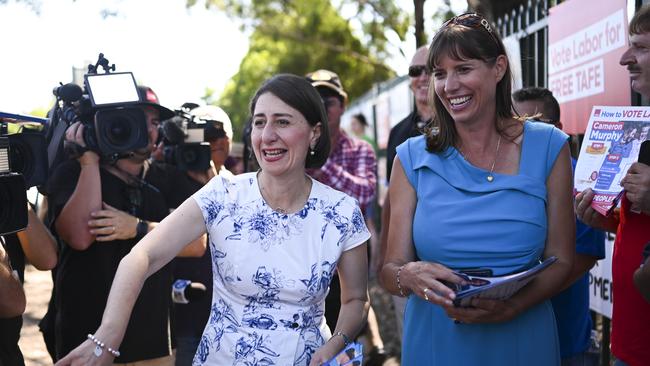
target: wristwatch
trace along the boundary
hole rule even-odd
[[[139,219],[136,228],[136,238],[139,240],[143,238],[148,232],[148,223],[144,220]]]

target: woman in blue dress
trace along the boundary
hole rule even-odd
[[[187,242],[209,231],[213,270],[213,296],[210,315],[193,361],[193,365],[289,365],[312,366],[321,365],[341,351],[346,343],[356,335],[362,326],[368,310],[366,241],[369,235],[357,201],[314,180],[305,174],[305,168],[318,168],[327,160],[330,148],[325,109],[317,92],[305,78],[284,74],[266,80],[251,101],[253,151],[261,168],[258,172],[239,175],[233,178],[215,177],[143,238],[121,262],[111,289],[101,326],[90,338],[56,365],[110,365],[127,326],[131,309],[144,280],[172,259]],[[341,306],[336,330],[330,331],[324,319],[324,302],[334,270],[338,272],[341,283]]]
[[[575,232],[572,208],[572,173],[566,135],[549,125],[523,122],[515,118],[511,102],[511,73],[503,43],[487,21],[478,14],[470,13],[451,18],[436,34],[430,47],[427,66],[432,73],[430,104],[436,109],[433,125],[425,135],[409,139],[398,147],[392,175],[389,196],[391,207],[389,246],[381,275],[384,286],[394,295],[409,296],[405,312],[402,357],[402,365],[557,365],[560,359],[554,314],[548,299],[558,292],[571,268]],[[453,306],[454,293],[445,283],[465,284],[451,270],[476,269],[489,270],[495,276],[525,270],[551,255],[558,260],[508,300],[472,299],[470,308]]]

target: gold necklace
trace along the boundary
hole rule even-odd
[[[487,176],[486,175],[486,179],[489,183],[494,181],[494,174],[493,176],[495,165],[497,160],[500,147],[501,137],[503,136],[499,135],[496,148],[495,151],[495,155],[489,172]],[[465,155],[463,152],[461,148],[459,148],[459,151],[463,157],[468,163],[469,161],[470,163],[469,158],[471,155],[471,151],[469,155]]]

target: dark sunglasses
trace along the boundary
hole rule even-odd
[[[459,25],[468,27],[473,28],[482,28],[486,30],[490,35],[494,41],[498,44],[495,33],[493,31],[487,19],[476,13],[465,13],[451,18],[444,23],[440,29],[453,25]]]
[[[419,77],[423,74],[421,73],[426,73],[428,77],[432,73],[423,65],[411,65],[410,67],[409,65],[408,73],[409,77],[415,78]]]

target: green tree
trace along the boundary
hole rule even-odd
[[[355,36],[347,20],[341,17],[337,9],[327,0],[297,1],[254,0],[243,6],[241,1],[213,1],[213,5],[218,6],[229,14],[241,17],[243,29],[254,29],[251,34],[249,51],[242,61],[239,70],[228,83],[219,100],[219,105],[228,112],[234,125],[236,139],[240,135],[243,125],[248,117],[248,102],[262,81],[275,74],[285,72],[302,75],[317,69],[324,68],[337,72],[341,78],[343,84],[351,99],[359,96],[371,88],[374,83],[393,77],[394,73]]]

